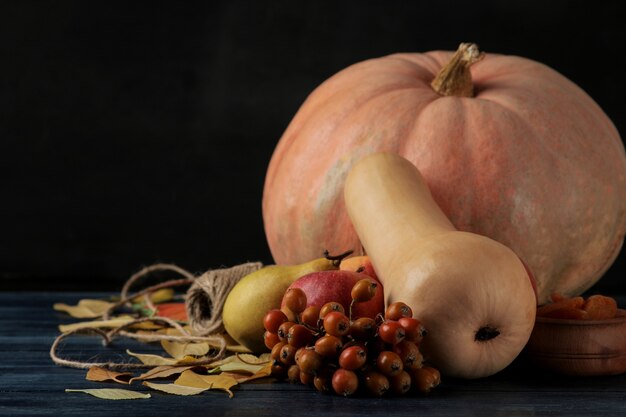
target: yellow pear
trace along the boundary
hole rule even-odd
[[[264,343],[264,330],[263,318],[269,310],[279,308],[284,294],[287,289],[295,280],[309,273],[327,270],[337,270],[341,259],[348,254],[322,257],[303,264],[289,266],[273,265],[267,266],[244,277],[235,285],[226,298],[223,309],[223,323],[226,331],[237,342],[254,352],[261,352],[269,350]]]

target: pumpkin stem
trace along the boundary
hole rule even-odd
[[[484,53],[479,51],[478,46],[473,43],[461,43],[449,62],[441,69],[435,78],[431,83],[431,87],[439,94],[444,96],[473,97],[474,93],[472,79],[470,70],[470,66],[484,58]]]

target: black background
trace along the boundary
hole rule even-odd
[[[228,1],[197,2],[19,1],[0,3],[0,189],[0,289],[118,289],[130,274],[153,262],[172,262],[196,272],[251,260],[271,261],[262,226],[261,199],[265,171],[275,145],[294,113],[310,91],[335,72],[358,61],[395,52],[420,52],[437,49],[455,49],[460,41],[474,41],[485,51],[520,55],[544,62],[579,84],[599,103],[623,135],[626,130],[626,33],[621,2],[542,1],[476,1],[468,2],[398,1]],[[596,289],[625,292],[624,273],[626,264],[624,252]]]

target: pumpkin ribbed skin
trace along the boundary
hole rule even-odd
[[[393,152],[402,155],[420,169],[436,201],[457,229],[485,235],[510,247],[529,265],[537,281],[539,302],[546,301],[550,293],[579,294],[596,282],[619,254],[626,230],[626,155],[618,132],[604,112],[583,90],[549,67],[524,58],[491,54],[471,67],[475,97],[440,97],[429,84],[453,53],[438,51],[421,54],[396,54],[355,64],[334,75],[313,91],[298,111],[276,147],[267,172],[263,198],[263,215],[267,239],[275,261],[280,264],[302,263],[319,256],[325,249],[336,253],[351,249],[360,250],[360,244],[346,213],[342,197],[343,183],[352,165],[364,155],[376,152]]]

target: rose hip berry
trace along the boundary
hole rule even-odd
[[[377,397],[388,395],[400,396],[410,392],[427,393],[440,383],[440,375],[437,369],[423,366],[424,360],[419,348],[422,339],[427,336],[426,330],[407,304],[399,301],[390,304],[385,311],[372,318],[366,317],[353,318],[353,308],[356,304],[369,301],[382,287],[374,279],[360,279],[352,288],[350,295],[352,299],[348,313],[340,302],[331,301],[324,304],[307,306],[307,298],[303,291],[297,288],[289,289],[284,297],[282,308],[268,311],[263,320],[265,345],[271,350],[271,373],[275,378],[308,385],[323,393],[333,393],[344,396],[350,396],[356,394]]]
[[[325,316],[323,322],[323,327],[327,334],[333,335],[338,337],[343,336],[347,334],[350,328],[350,321],[348,317],[344,314],[337,311],[332,311]]]

